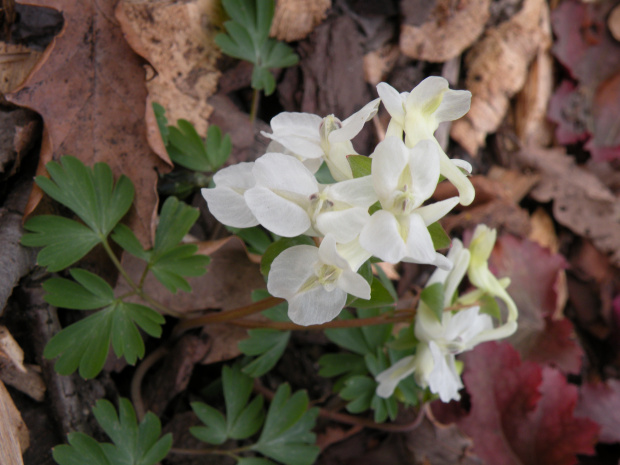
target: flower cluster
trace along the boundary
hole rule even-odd
[[[426,284],[427,288],[439,282],[443,293],[443,310],[440,318],[422,300],[417,309],[414,331],[419,342],[414,355],[404,357],[376,377],[378,383],[377,394],[381,397],[390,397],[400,381],[413,373],[417,384],[423,387],[428,387],[445,402],[459,399],[459,389],[463,387],[455,362],[455,355],[474,348],[479,343],[503,338],[512,335],[517,327],[516,319],[518,315],[516,305],[505,289],[509,284],[508,280],[498,280],[489,270],[487,262],[496,240],[496,231],[480,224],[476,229],[468,249],[464,248],[462,242],[455,238],[447,258],[453,265],[450,271],[437,269]],[[475,304],[485,295],[501,300],[506,308],[507,316],[504,324],[494,328],[491,316],[481,312],[480,306]],[[477,288],[464,295],[454,299],[455,294],[466,272],[470,283]]]
[[[440,122],[454,120],[468,112],[471,96],[470,92],[450,90],[447,81],[440,77],[429,77],[410,92],[401,94],[383,82],[377,87],[380,98],[372,101],[343,121],[332,115],[323,118],[307,113],[281,113],[271,120],[272,133],[262,133],[271,140],[266,153],[254,162],[237,164],[219,171],[214,177],[215,188],[202,190],[212,214],[223,224],[240,228],[260,225],[280,236],[295,237],[303,234],[323,239],[319,247],[304,245],[294,246],[284,251],[273,261],[268,278],[268,292],[288,301],[291,321],[303,325],[320,324],[335,318],[344,307],[348,294],[363,299],[370,299],[370,285],[356,271],[371,255],[389,263],[408,262],[435,265],[447,271],[453,266],[450,260],[435,251],[428,226],[440,219],[459,203],[467,206],[474,198],[474,188],[466,177],[472,166],[461,160],[450,160],[432,135]],[[357,154],[351,141],[377,112],[382,100],[391,116],[386,138],[378,144],[370,157],[373,166],[369,175],[354,177],[348,157]],[[457,187],[460,196],[433,203],[427,203],[440,179],[441,174]],[[314,174],[324,161],[336,183],[320,185]]]

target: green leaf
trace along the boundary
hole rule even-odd
[[[229,231],[242,239],[248,246],[249,251],[256,254],[263,255],[267,249],[273,242],[272,238],[261,228],[257,226],[249,228],[237,228],[226,226]]]
[[[436,250],[442,249],[450,247],[451,243],[450,237],[447,234],[439,222],[435,222],[428,226],[428,230],[431,236],[432,242],[433,240],[433,245]]]
[[[281,331],[270,329],[256,329],[248,331],[249,338],[239,342],[238,347],[240,351],[246,355],[258,357],[244,367],[242,371],[253,378],[261,376],[271,370],[282,356],[290,338],[291,331]]]
[[[206,271],[206,267],[210,261],[209,257],[196,254],[197,246],[190,244],[179,244],[199,216],[198,210],[189,206],[173,197],[169,197],[163,205],[155,237],[155,245],[150,253],[149,268],[160,282],[168,289],[175,294],[179,288],[188,292],[192,289],[183,276],[202,276]]]
[[[79,310],[92,310],[110,305],[114,300],[114,295],[113,290],[104,280],[86,270],[72,269],[71,274],[78,282],[62,278],[52,278],[46,281],[42,286],[47,293],[44,298],[46,302],[57,307]]]
[[[213,171],[217,170],[220,167],[228,160],[232,149],[232,142],[229,133],[222,137],[221,129],[216,125],[213,124],[209,126],[207,133],[206,146],[207,157],[212,170]]]
[[[273,260],[283,251],[291,247],[298,245],[315,245],[314,241],[309,236],[301,236],[290,238],[281,238],[269,246],[263,255],[261,262],[261,273],[266,277],[268,276]]]
[[[126,176],[122,175],[114,186],[112,171],[106,163],[96,163],[92,169],[87,167],[77,158],[70,156],[62,156],[59,163],[52,161],[47,163],[46,167],[52,179],[41,176],[36,177],[36,182],[43,191],[55,200],[69,208],[91,229],[101,238],[106,237],[127,212],[132,204],[134,195],[134,188],[132,183]]]
[[[317,408],[308,409],[308,397],[304,391],[299,391],[292,395],[288,384],[279,386],[269,408],[263,429],[259,441],[250,448],[270,458],[288,465],[312,465],[319,454],[319,448],[314,445],[316,438],[315,434],[311,431],[314,426],[318,412]]]
[[[420,300],[431,309],[433,313],[440,323],[442,321],[444,308],[444,286],[442,282],[437,282],[423,289],[420,295]]]
[[[264,68],[283,68],[296,65],[299,61],[299,57],[293,51],[291,47],[284,43],[270,38],[264,44],[261,52],[261,63]]]
[[[361,413],[369,409],[370,409],[372,400],[375,395],[375,392],[377,384],[375,380],[370,378],[367,376],[354,376],[347,380],[344,387],[340,392],[341,397],[349,402],[346,406],[347,410],[352,413]]]
[[[219,445],[224,443],[227,438],[227,430],[226,419],[222,413],[210,406],[206,404],[198,402],[191,403],[191,408],[198,417],[206,426],[195,426],[190,428],[190,432],[193,436],[202,441],[210,444]]]
[[[492,296],[488,294],[484,294],[479,300],[480,304],[480,308],[479,313],[481,314],[485,313],[501,322],[501,311],[496,299]]]
[[[269,69],[261,66],[254,66],[251,79],[251,88],[258,90],[263,90],[266,96],[270,95],[274,92],[276,87],[276,83],[275,79],[273,75]]]
[[[21,240],[23,245],[33,247],[43,247],[37,257],[38,265],[47,267],[50,272],[59,271],[73,264],[85,256],[93,247],[101,242],[100,236],[86,226],[73,220],[57,216],[43,215],[29,219],[24,226],[25,229],[32,232],[24,234]]]
[[[322,356],[318,362],[320,367],[319,376],[332,377],[339,376],[333,387],[334,392],[340,392],[345,385],[348,379],[354,376],[365,375],[368,371],[364,357],[357,354],[344,353],[328,354]]]
[[[93,378],[101,371],[106,359],[111,343],[117,356],[124,356],[129,364],[135,364],[138,357],[144,357],[144,344],[136,324],[153,337],[160,337],[162,331],[161,326],[165,321],[161,315],[153,310],[142,305],[118,301],[113,301],[109,306],[63,329],[50,340],[44,351],[44,357],[50,359],[59,356],[55,366],[57,372],[64,375],[69,375],[79,368],[80,375],[84,378]]]
[[[154,113],[158,126],[164,145],[167,146],[169,142],[169,132],[168,123],[167,119],[165,115],[165,110],[163,106],[153,101],[152,106]]]
[[[242,457],[237,460],[237,465],[275,465],[274,462],[264,458],[254,457]]]
[[[83,433],[70,433],[68,437],[70,445],[63,445],[55,447],[53,453],[54,460],[61,465],[153,465],[165,458],[172,445],[172,435],[168,434],[160,438],[161,432],[161,422],[152,412],[147,413],[142,422],[138,425],[133,407],[129,401],[121,398],[119,402],[119,413],[118,417],[113,405],[107,400],[98,400],[93,410],[94,416],[105,432],[112,440],[114,444],[106,443],[101,444]]]
[[[358,178],[367,176],[371,175],[371,169],[372,159],[366,156],[362,155],[350,155],[346,157],[351,167],[354,178]]]
[[[371,298],[367,300],[359,298],[352,298],[350,304],[351,305],[357,308],[369,308],[386,307],[395,303],[395,299],[380,280],[374,277],[371,283]]]
[[[340,346],[360,355],[365,355],[368,353],[375,353],[378,347],[382,347],[388,339],[391,333],[392,327],[391,323],[382,325],[376,325],[359,328],[349,328],[329,329],[325,330],[325,334],[329,340]],[[381,314],[380,309],[358,309],[359,318],[368,318],[377,316]],[[340,319],[355,319],[346,309],[340,315]]]
[[[93,465],[112,465],[108,460],[101,446],[97,441],[83,433],[80,432],[68,433],[68,439],[69,445],[59,445],[53,448],[52,455],[54,460],[60,465],[82,465],[86,464]]]
[[[111,236],[112,240],[122,247],[126,251],[133,255],[146,261],[149,261],[149,253],[144,250],[140,242],[130,228],[123,224],[119,224],[113,231]]]

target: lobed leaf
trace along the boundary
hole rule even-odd
[[[270,329],[257,329],[248,331],[249,338],[241,341],[238,344],[239,350],[246,355],[255,356],[256,358],[243,368],[244,373],[254,378],[261,376],[271,370],[282,356],[290,338],[291,331],[281,331]]]

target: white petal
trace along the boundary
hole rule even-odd
[[[246,203],[244,196],[233,190],[227,187],[217,187],[210,189],[202,189],[202,194],[207,202],[210,211],[218,221],[226,225],[239,228],[245,228],[259,225],[258,221]]]
[[[289,150],[306,158],[316,158],[323,156],[323,151],[320,146],[320,138],[319,127],[322,120],[319,116],[307,113],[296,113],[284,112],[277,115],[271,120],[272,134],[261,132],[262,135],[277,141]]]
[[[389,398],[393,393],[400,381],[413,373],[416,367],[414,356],[408,356],[403,358],[387,369],[377,375],[375,379],[379,384],[376,390],[376,394],[380,397],[385,398]]]
[[[436,260],[436,254],[430,234],[422,218],[414,212],[409,217],[407,244],[407,251],[406,255],[407,261],[424,264],[424,263],[431,264]]]
[[[269,189],[261,186],[257,186],[245,192],[244,198],[248,206],[258,221],[267,229],[281,236],[288,237],[293,237],[304,233],[310,228],[311,222],[306,210],[297,204],[278,195]]]
[[[454,197],[423,206],[415,210],[415,213],[419,215],[427,226],[433,224],[443,217],[459,203],[459,197]]]
[[[363,228],[370,218],[367,209],[356,207],[348,209],[328,212],[319,214],[316,219],[316,226],[323,235],[332,234],[338,243],[346,243],[355,239],[360,233]]]
[[[384,210],[381,210],[374,213],[360,234],[359,242],[362,247],[375,256],[384,261],[395,264],[407,255],[408,250],[404,240],[400,235],[401,226],[394,215]]]
[[[436,340],[440,340],[444,338],[445,329],[442,324],[437,318],[432,310],[427,305],[422,302],[418,307],[415,320],[416,321],[414,331],[415,335],[419,340],[428,342]]]
[[[352,271],[357,272],[360,266],[369,259],[372,255],[361,246],[359,242],[359,237],[349,242],[337,244],[337,249],[340,256],[347,260]]]
[[[247,190],[255,185],[255,180],[252,171],[255,162],[244,162],[224,168],[220,170],[213,176],[213,180],[217,188],[224,186],[234,188],[243,191]]]
[[[397,90],[385,82],[382,82],[377,85],[377,91],[380,98],[392,118],[402,125],[404,125],[404,115],[405,117],[404,104],[408,93],[399,94]]]
[[[347,141],[331,144],[328,153],[325,154],[324,159],[334,180],[339,181],[351,180],[353,177],[352,170],[347,158],[350,155],[357,155],[350,141]]]
[[[473,202],[475,195],[475,190],[471,182],[458,166],[442,151],[440,155],[440,173],[449,180],[458,190],[461,204],[465,206],[469,205]]]
[[[425,79],[409,93],[405,106],[408,112],[410,108],[415,108],[424,114],[430,116],[439,107],[441,102],[436,99],[440,99],[449,87],[449,83],[445,78],[437,76],[432,76]],[[437,108],[433,108],[436,104]]]
[[[428,377],[428,381],[431,392],[438,394],[443,402],[448,402],[452,400],[459,400],[460,396],[458,392],[463,386],[455,366],[453,355],[444,355],[434,342],[430,342],[429,345],[435,365],[433,370]]]
[[[349,141],[355,137],[362,129],[365,123],[374,117],[377,112],[381,99],[375,99],[367,104],[361,109],[343,121],[341,128],[333,131],[329,134],[328,139],[330,143],[335,143]]]
[[[314,275],[314,271],[313,264],[318,261],[318,248],[307,245],[300,245],[291,247],[283,251],[273,260],[268,277],[267,287],[270,294],[276,297],[288,299],[292,298],[303,284]]]
[[[323,192],[330,200],[344,202],[350,205],[367,208],[374,204],[378,199],[373,187],[372,175],[359,178],[352,179],[328,185],[324,188]]]
[[[319,258],[322,263],[335,266],[341,269],[348,270],[350,269],[348,262],[342,257],[340,255],[337,250],[335,237],[329,233],[322,241],[319,248]]]
[[[377,145],[372,155],[372,178],[374,188],[379,198],[383,201],[388,200],[397,188],[400,176],[408,161],[409,157],[409,151],[402,141],[394,137],[390,137],[385,139]]]
[[[470,108],[472,93],[466,90],[448,90],[444,93],[442,101],[435,113],[436,120],[440,123],[446,121],[453,121],[462,117],[469,111]]]
[[[460,159],[451,159],[452,163],[461,169],[465,170],[467,173],[471,174],[473,169],[472,165],[468,162],[464,160]]]
[[[289,300],[288,315],[292,322],[304,326],[322,324],[332,320],[337,317],[345,305],[347,297],[347,293],[337,288],[329,292],[320,285],[305,292],[297,294],[293,298]]]
[[[371,296],[371,289],[368,283],[361,275],[349,270],[344,270],[336,284],[338,288],[354,296],[362,299],[369,300]]]
[[[318,192],[318,183],[313,175],[300,161],[293,157],[278,153],[267,153],[256,160],[252,171],[257,184],[273,190],[282,191],[287,191],[305,196],[309,196],[314,193]]]
[[[409,163],[411,168],[412,184],[408,187],[416,193],[416,198],[425,200],[429,198],[435,190],[439,178],[440,168],[439,160],[440,154],[437,144],[430,140],[422,140],[409,150]]]

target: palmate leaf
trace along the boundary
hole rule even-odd
[[[112,288],[101,278],[87,271],[75,269],[70,271],[76,282],[62,278],[52,278],[44,283],[44,288],[48,293],[45,298],[50,304],[71,309],[84,310],[106,307],[101,310],[63,329],[50,340],[44,351],[44,356],[51,359],[60,356],[55,366],[57,372],[65,375],[72,374],[77,368],[83,378],[94,378],[101,370],[106,360],[110,344],[118,357],[124,356],[128,363],[135,364],[137,358],[143,357],[145,349],[143,340],[137,326],[153,337],[160,337],[162,330],[161,326],[165,321],[162,315],[145,306],[121,301],[114,299]]]
[[[27,231],[32,231],[23,236],[22,243],[28,246],[44,247],[38,257],[39,265],[48,266],[50,271],[58,271],[74,263],[85,255],[96,245],[105,239],[129,209],[133,201],[134,189],[132,182],[126,176],[121,176],[115,185],[110,167],[104,163],[97,163],[91,168],[86,167],[80,160],[71,156],[62,156],[59,163],[53,161],[48,163],[46,167],[51,177],[37,176],[36,181],[43,191],[55,200],[69,208],[84,222],[86,226],[72,220],[54,216],[46,216],[31,218],[24,226]]]
[[[243,354],[257,357],[243,368],[243,372],[252,377],[259,377],[271,370],[283,354],[290,338],[291,331],[281,331],[270,329],[256,329],[248,331],[249,338],[239,342],[238,346]]]
[[[224,23],[226,34],[218,34],[215,39],[216,43],[224,53],[230,56],[253,63],[255,65],[252,75],[252,87],[257,90],[264,90],[266,95],[270,95],[275,89],[275,80],[268,68],[281,68],[295,65],[300,59],[288,45],[268,37],[275,9],[274,0],[223,0],[222,3],[231,20]]]
[[[161,424],[159,418],[151,412],[147,413],[141,423],[138,425],[134,409],[129,401],[121,398],[119,402],[119,414],[108,400],[98,400],[93,410],[96,419],[106,433],[112,440],[114,444],[106,443],[101,444],[83,433],[72,433],[68,435],[69,445],[61,445],[54,448],[53,453],[54,460],[61,465],[153,465],[161,460],[166,456],[172,445],[172,435],[169,433],[160,438],[161,432]]]
[[[320,450],[315,444],[316,435],[311,431],[315,424],[318,413],[318,408],[308,409],[308,398],[305,391],[298,391],[292,395],[289,384],[279,385],[269,408],[263,429],[258,442],[250,448],[270,458],[287,465],[311,465],[316,459]]]
[[[389,338],[391,334],[392,328],[391,324],[375,325],[358,328],[347,328],[331,329],[325,330],[325,334],[329,340],[342,347],[360,355],[364,356],[369,353],[374,354],[379,347],[382,347]],[[358,309],[358,314],[359,318],[368,318],[375,317],[381,314],[381,309]],[[340,319],[354,319],[354,316],[346,310],[340,313]]]
[[[214,408],[199,402],[192,403],[192,408],[196,414],[206,426],[199,426],[190,428],[190,433],[200,440],[212,444],[221,444],[229,438],[236,439],[244,439],[256,433],[262,425],[264,419],[263,400],[262,396],[257,396],[249,403],[253,385],[252,378],[242,373],[238,366],[229,367],[225,365],[222,371],[222,380],[226,410],[226,417]]]
[[[177,127],[170,126],[167,128],[169,132],[169,142],[167,146],[168,154],[174,163],[194,171],[207,172],[215,171],[226,162],[230,154],[232,147],[230,135],[223,136],[219,127],[215,125],[211,125],[207,132],[206,142],[203,142],[192,124],[188,121],[181,119],[177,121]]]

